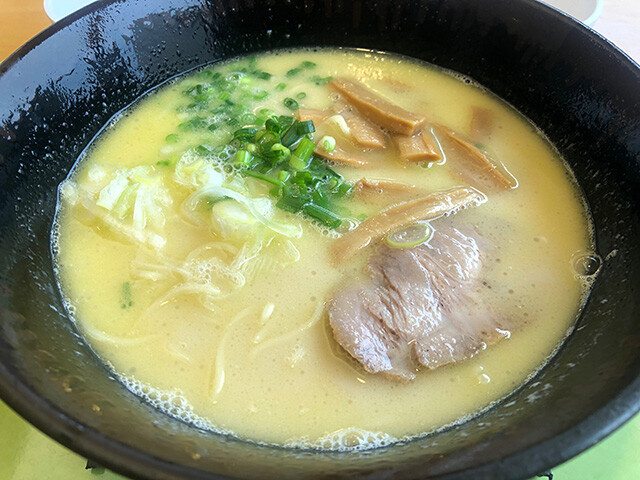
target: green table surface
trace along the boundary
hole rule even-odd
[[[125,480],[122,476],[100,469],[93,471],[85,470],[86,460],[54,441],[33,427],[0,401],[0,480],[98,480]],[[577,457],[553,469],[554,480],[633,480],[640,479],[640,413],[608,438]]]

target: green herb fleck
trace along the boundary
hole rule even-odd
[[[132,307],[133,304],[132,297],[131,283],[127,281],[122,284],[121,291],[121,308],[126,309]]]
[[[300,107],[297,101],[289,97],[286,97],[283,101],[284,106],[291,110],[296,110]]]
[[[315,75],[311,77],[311,81],[316,85],[321,86],[325,85],[331,81],[332,77],[331,76],[323,77]]]

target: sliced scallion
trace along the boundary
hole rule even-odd
[[[302,210],[306,215],[322,224],[327,226],[333,229],[339,227],[342,221],[335,213],[328,209],[314,204],[309,203],[305,205]]]
[[[324,136],[321,140],[321,145],[324,150],[329,153],[334,151],[336,147],[336,141],[334,137],[330,136]]]
[[[389,245],[395,248],[411,248],[427,242],[433,234],[433,228],[426,222],[424,223],[417,223],[393,232],[387,236],[386,240]]]
[[[173,133],[166,136],[165,139],[166,143],[173,144],[177,143],[178,142],[180,138],[177,134]]]
[[[249,170],[244,171],[245,175],[261,180],[265,181],[274,185],[280,187],[284,186],[284,182],[276,178],[270,177],[270,176]]]
[[[308,164],[308,162],[311,158],[316,145],[309,138],[303,137],[294,152],[294,154],[298,157],[304,162]]]
[[[239,150],[236,152],[235,159],[235,163],[239,165],[249,165],[253,157],[251,153],[245,150]]]
[[[291,110],[295,110],[299,109],[299,105],[297,101],[289,97],[286,97],[283,101],[284,106]]]

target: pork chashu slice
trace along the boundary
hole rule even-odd
[[[433,369],[469,358],[490,344],[511,335],[479,297],[481,258],[480,250],[475,240],[455,229],[444,232],[435,232],[430,242],[410,249],[397,249],[384,246],[372,257],[367,267],[371,283],[351,286],[337,293],[328,305],[330,322],[336,341],[370,373],[383,373],[397,380],[411,380],[420,366]]]

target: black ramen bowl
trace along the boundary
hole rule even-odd
[[[640,409],[640,68],[600,36],[562,14],[532,0],[153,0],[98,2],[46,30],[0,65],[0,397],[19,413],[56,440],[103,466],[133,477],[158,479],[265,478],[404,478],[477,479],[526,478],[567,459],[607,436]],[[461,72],[489,88],[539,125],[570,164],[587,198],[595,221],[597,246],[604,263],[574,332],[547,366],[507,399],[471,421],[421,439],[372,451],[342,453],[292,450],[260,445],[199,430],[160,413],[124,388],[89,348],[66,315],[55,280],[50,249],[50,231],[56,204],[56,189],[87,144],[114,115],[144,93],[173,76],[203,64],[245,53],[293,46],[348,46],[397,52]]]

